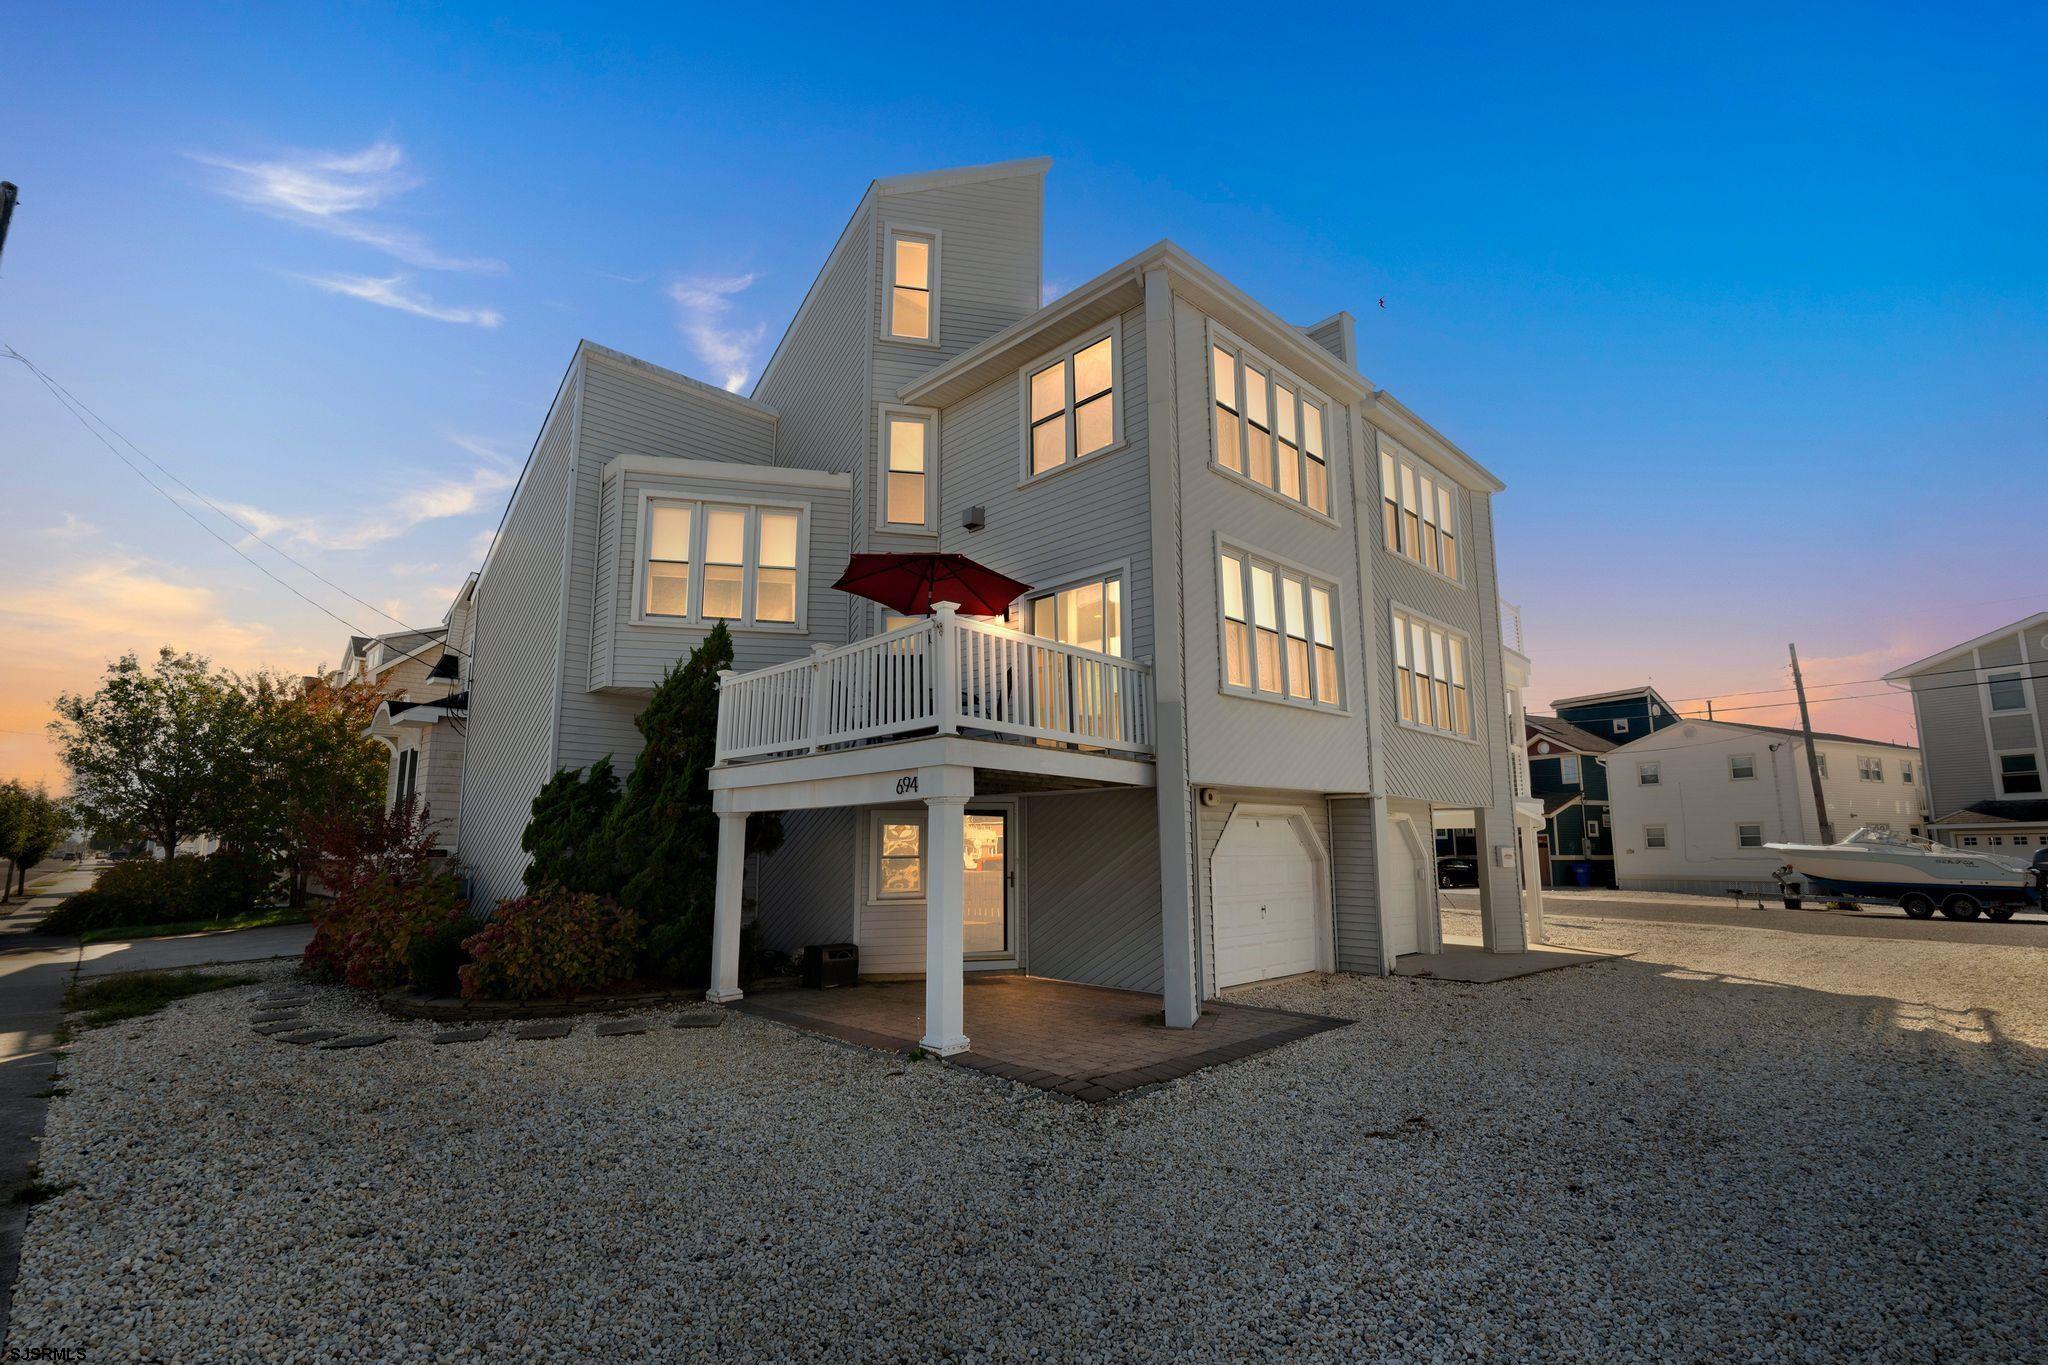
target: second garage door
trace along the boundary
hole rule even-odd
[[[1291,820],[1280,815],[1234,816],[1219,841],[1211,863],[1217,986],[1223,986],[1316,970],[1316,863],[1301,841]]]

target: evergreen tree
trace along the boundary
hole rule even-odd
[[[609,754],[585,770],[558,771],[533,801],[531,821],[522,837],[522,848],[533,857],[524,875],[525,887],[532,893],[554,885],[572,892],[615,895],[618,881],[605,836],[605,821],[619,800],[619,786]]]

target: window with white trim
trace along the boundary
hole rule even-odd
[[[1454,484],[1431,471],[1389,438],[1381,437],[1380,457],[1384,548],[1456,582],[1459,578],[1459,537],[1456,514],[1458,502]]]
[[[1859,780],[1867,782],[1884,782],[1884,777],[1881,757],[1858,756]]]
[[[801,621],[800,579],[804,552],[805,516],[801,508],[659,498],[646,499],[640,611],[641,620],[698,623],[721,619],[743,626],[796,627]]]
[[[1659,762],[1641,762],[1637,764],[1639,785],[1659,785],[1661,781]]]
[[[1585,832],[1587,839],[1599,838],[1602,828],[1602,822],[1597,818],[1588,818],[1585,823]]]
[[[1729,756],[1730,780],[1750,780],[1756,778],[1755,759],[1754,754],[1737,754]]]
[[[1326,409],[1322,401],[1297,380],[1217,330],[1211,341],[1211,367],[1214,464],[1220,469],[1322,515],[1331,516]]]
[[[1025,367],[1022,378],[1027,418],[1024,457],[1025,479],[1045,475],[1118,446],[1122,440],[1120,384],[1120,324],[1112,324],[1109,329],[1089,335],[1063,352]]]
[[[2016,671],[1991,675],[1987,680],[1990,709],[1995,712],[2025,710],[2027,706],[2023,673]]]
[[[935,486],[933,460],[936,450],[936,413],[923,409],[884,407],[881,411],[881,521],[883,530],[929,532],[936,531]]]
[[[1398,713],[1401,723],[1469,738],[1473,730],[1466,670],[1468,647],[1464,635],[1393,607],[1391,621]]]
[[[1914,765],[1911,760],[1901,760],[1901,781],[1903,785],[1915,785],[1915,774]]]
[[[1819,775],[1825,780],[1829,775],[1827,755],[1823,753],[1815,754]]]
[[[1737,825],[1738,848],[1761,848],[1764,842],[1763,827],[1761,823],[1743,823]]]
[[[939,243],[937,233],[893,227],[889,230],[885,263],[888,277],[885,295],[886,335],[891,339],[930,343],[937,336]]]
[[[2006,796],[2041,794],[2043,789],[2039,760],[2036,752],[2005,753],[1998,756],[1999,770],[2003,791]]]
[[[1580,757],[1575,754],[1565,754],[1560,758],[1560,781],[1567,784],[1578,785],[1582,780],[1582,766]]]
[[[1666,825],[1650,825],[1644,827],[1644,845],[1646,849],[1663,849],[1668,846]]]
[[[1335,587],[1291,567],[1227,546],[1218,555],[1222,638],[1222,686],[1227,692],[1332,709],[1342,705],[1341,667],[1336,627]]]
[[[1008,612],[1007,623],[1013,629],[1047,639],[1120,656],[1127,653],[1122,611],[1122,581],[1120,575],[1105,575],[1018,600]]]
[[[1626,718],[1617,718],[1612,721],[1612,732],[1616,734],[1627,733],[1630,729],[1630,721]]]
[[[875,871],[871,895],[874,900],[923,900],[925,895],[924,821],[914,813],[902,811],[877,811],[871,816]]]
[[[1974,847],[1979,845],[1980,841],[1977,836],[1963,836],[1961,840],[1961,845],[1969,847]]]

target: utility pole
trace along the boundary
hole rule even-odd
[[[9,225],[18,194],[17,186],[11,182],[0,181],[0,252],[4,252],[4,248]]]
[[[1808,769],[1812,785],[1821,843],[1830,844],[1835,843],[1835,835],[1827,811],[1820,768],[1820,762],[1810,721],[1810,714],[1795,644],[1788,646],[1797,695]]]

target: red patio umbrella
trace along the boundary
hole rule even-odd
[[[1015,598],[1028,591],[1030,586],[953,552],[856,553],[833,588],[865,597],[904,615],[929,615],[935,602],[954,602],[965,615],[1001,617]]]

